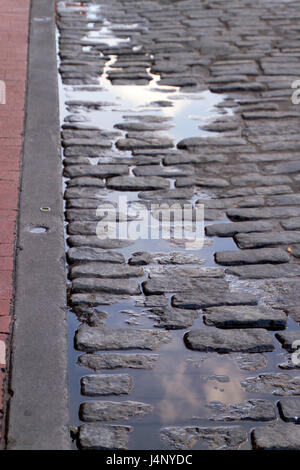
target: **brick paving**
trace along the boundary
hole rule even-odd
[[[72,382],[71,399],[77,444],[82,448],[121,448],[300,449],[298,422],[300,391],[299,365],[292,356],[294,341],[300,340],[299,258],[300,254],[299,166],[299,138],[300,108],[291,102],[292,82],[300,76],[299,2],[265,0],[249,1],[125,1],[127,0],[58,3],[60,70],[67,97],[62,136],[64,151],[64,175],[67,179],[65,191],[70,292],[68,305],[78,320],[74,335],[79,364],[85,367],[79,385]],[[204,203],[207,238],[203,249],[191,252],[173,244],[153,247],[151,240],[143,244],[111,238],[104,240],[97,236],[100,207],[124,194],[132,199],[147,202],[192,202],[194,210]],[[198,102],[198,115],[211,105],[198,95],[208,90],[213,93],[215,119],[209,113],[193,127],[188,115],[185,136],[173,129],[178,101],[183,103],[178,112]],[[154,88],[148,102],[142,99],[149,91],[147,85]],[[103,400],[108,396],[118,397],[111,401]]]
[[[18,193],[21,163],[25,100],[27,56],[27,48],[30,0],[3,0],[0,5],[0,79],[6,83],[6,104],[0,104],[0,365],[1,369],[0,374],[1,389],[0,394],[1,428],[2,424],[3,411],[5,407],[4,391],[5,387],[7,353],[6,349],[9,345],[9,340],[11,329],[11,325],[13,290],[13,275],[15,244],[16,227],[18,204]]]

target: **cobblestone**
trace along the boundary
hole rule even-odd
[[[122,402],[100,401],[95,401],[91,402],[86,402],[81,404],[79,413],[82,420],[86,422],[97,421],[125,421],[132,417],[136,416],[141,417],[153,411],[153,406],[146,404],[137,402],[129,401]]]
[[[204,449],[226,450],[233,449],[237,450],[241,445],[247,441],[247,434],[242,427],[238,426],[206,427],[208,428],[193,426],[188,427],[167,427],[162,429],[161,432],[162,440],[164,441],[173,448],[178,449],[191,449],[196,443],[200,443]]]
[[[78,444],[80,449],[95,450],[111,450],[126,449],[129,438],[129,433],[133,431],[133,427],[129,426],[111,425],[107,425],[95,423],[90,423],[88,424],[84,424],[79,427],[78,438]]]
[[[252,432],[252,437],[253,445],[254,449],[261,450],[299,450],[300,428],[294,425],[286,425],[279,423],[274,425],[264,426],[257,428]]]
[[[201,329],[193,330],[185,335],[185,344],[191,349],[200,351],[211,352],[213,351],[221,353],[238,352],[259,352],[272,351],[274,347],[271,336],[265,330],[255,329],[250,330],[236,329],[234,331],[228,330],[220,330],[214,328],[210,330]]]
[[[82,377],[81,382],[81,394],[89,396],[97,396],[129,394],[133,387],[133,381],[131,377],[127,374],[118,374],[112,375],[102,374],[100,375],[94,375],[86,376]]]
[[[207,405],[216,413],[208,418],[211,420],[216,421],[271,421],[276,419],[276,416],[274,406],[271,402],[264,400],[259,399],[257,400],[250,400],[245,403],[240,403],[227,406],[220,403],[214,403]]]
[[[161,431],[162,445],[177,449],[204,448],[217,449],[260,448],[299,449],[298,429],[290,409],[276,418],[272,395],[293,397],[299,394],[299,377],[278,372],[278,368],[298,369],[291,359],[291,343],[298,338],[299,304],[300,211],[299,206],[299,109],[291,103],[292,83],[300,73],[297,2],[243,2],[198,4],[195,0],[132,2],[102,0],[90,10],[91,2],[87,0],[79,4],[58,5],[60,70],[63,83],[69,86],[63,129],[65,191],[70,292],[69,303],[81,324],[75,334],[75,348],[86,353],[79,356],[78,364],[96,371],[109,370],[109,374],[94,375],[92,381],[118,378],[117,369],[139,369],[136,393],[144,398],[144,388],[154,388],[148,403],[89,401],[80,406],[81,419],[111,421],[133,419],[132,447],[146,422],[142,415],[150,414],[153,431],[147,437],[150,446],[160,426],[157,413],[166,425]],[[99,219],[95,209],[126,195],[132,201],[141,201],[149,208],[151,203],[204,205],[206,239],[202,250],[185,250],[182,244],[166,240],[137,240],[99,239],[96,232]],[[180,426],[195,414],[205,420],[207,402],[198,383],[197,388],[182,356],[186,346],[203,367],[207,367],[205,387],[214,392],[229,391],[235,377],[225,368],[228,360],[235,367],[237,392],[249,394],[244,402],[215,403],[216,419],[223,424],[219,427]],[[89,423],[78,427],[79,448],[119,449],[127,446],[132,427]],[[250,437],[243,425],[225,426],[228,420],[260,422],[277,419],[274,426],[256,426]],[[170,385],[165,396],[168,406],[157,408],[165,381]],[[279,347],[282,342],[282,364],[276,364],[274,348]],[[159,356],[140,354],[134,350],[155,350],[162,346]],[[245,370],[262,372],[254,377],[245,377]],[[175,409],[169,427],[167,409]],[[231,381],[219,382],[217,377],[226,375]],[[285,330],[275,334],[276,341],[267,330]],[[212,251],[220,268],[213,265]],[[257,393],[263,393],[263,400],[254,398]],[[174,353],[166,368],[170,352]],[[177,340],[184,337],[180,347]]]
[[[158,355],[133,354],[117,353],[106,353],[104,354],[83,354],[78,357],[78,363],[84,367],[88,367],[95,370],[108,369],[130,368],[137,369],[151,369],[159,358]]]
[[[278,403],[278,407],[281,415],[284,421],[289,422],[298,423],[299,421],[300,407],[300,403],[299,398],[282,398]]]
[[[245,306],[241,306],[239,307],[217,307],[204,310],[205,314],[204,318],[205,322],[208,326],[215,326],[219,328],[229,329],[232,328],[263,328],[272,330],[285,329],[287,320],[285,313],[281,311],[274,311],[259,309],[257,307]]]
[[[215,259],[218,264],[225,265],[261,264],[268,263],[276,264],[279,263],[287,263],[289,260],[289,254],[282,249],[278,248],[268,248],[266,249],[256,249],[237,251],[224,251],[215,253]],[[238,240],[240,240],[240,236],[238,236]]]
[[[90,352],[100,350],[116,350],[120,349],[124,350],[129,349],[146,349],[153,350],[159,348],[160,345],[167,342],[171,339],[167,332],[162,331],[144,330],[116,329],[111,329],[82,326],[79,329],[76,334],[75,340],[77,349]]]

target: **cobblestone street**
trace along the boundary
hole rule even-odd
[[[300,3],[289,1],[125,1],[58,2],[60,96],[68,253],[70,327],[75,346],[70,352],[71,416],[75,441],[80,448],[139,449],[300,449],[300,380],[294,342],[300,340],[300,269],[299,140],[300,106],[292,103],[292,83],[300,77]],[[148,208],[152,203],[193,204],[194,210],[204,205],[205,239],[203,248],[191,249],[173,240],[122,240],[114,236],[104,239],[98,236],[97,227],[108,201],[116,207],[120,196],[126,196],[130,206],[141,200]],[[117,211],[117,221],[130,222],[138,216]]]

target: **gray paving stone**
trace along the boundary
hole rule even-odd
[[[300,266],[296,264],[283,264],[279,265],[269,264],[264,264],[262,265],[252,265],[238,266],[226,269],[226,273],[232,275],[237,276],[241,279],[257,279],[276,278],[280,278],[300,276]]]
[[[249,393],[270,393],[277,396],[290,396],[299,395],[300,391],[300,376],[293,376],[286,373],[262,373],[257,376],[253,377],[247,378],[241,382],[242,387]]]
[[[117,283],[114,279],[105,279],[80,277],[73,279],[72,284],[72,293],[85,292],[92,292],[122,295],[122,294],[135,295],[140,295],[141,293],[139,282],[135,280],[131,279],[118,279]]]
[[[162,308],[160,307],[149,308],[148,312],[153,316],[157,316],[157,327],[164,328],[170,330],[185,329],[191,327],[199,315],[195,310],[174,309],[167,307]]]
[[[248,91],[258,92],[266,90],[266,85],[262,83],[256,82],[250,82],[246,83],[236,83],[226,84],[212,85],[210,86],[210,90],[215,93],[220,93],[241,92],[250,92]],[[257,116],[259,114],[257,113],[243,113],[243,118],[245,119],[249,119],[249,114],[253,119],[253,115]]]
[[[241,188],[235,188],[224,191],[220,194],[219,195],[220,198],[223,197],[229,198],[247,196],[256,194],[253,188],[247,187],[249,188],[243,187]]]
[[[264,426],[257,427],[252,433],[252,441],[253,449],[258,450],[300,450],[300,428],[292,424],[278,423],[274,425]]]
[[[213,75],[220,74],[220,75],[227,74],[237,74],[254,75],[258,75],[258,69],[257,65],[254,61],[250,60],[246,60],[238,61],[237,62],[229,60],[230,61],[223,61],[215,62],[213,66],[209,68],[211,69]]]
[[[290,206],[281,206],[279,207],[268,207],[256,209],[257,208],[233,208],[228,210],[227,214],[229,218],[235,221],[252,220],[275,218],[285,219],[288,218],[298,216],[300,215],[300,207]]]
[[[209,225],[205,227],[205,232],[207,236],[211,236],[228,237],[232,236],[238,233],[243,233],[260,232],[271,231],[273,227],[273,223],[262,221],[257,222],[248,222],[226,223],[221,223]]]
[[[212,123],[200,126],[198,126],[207,131],[214,132],[225,132],[238,130],[241,124],[237,121],[231,120],[233,121],[229,120],[228,121],[224,120],[223,121],[218,119],[218,120]]]
[[[220,268],[209,267],[197,266],[180,266],[155,265],[150,268],[146,269],[149,273],[149,277],[152,279],[157,278],[162,278],[173,276],[179,276],[191,278],[204,278],[204,280],[208,280],[210,278],[224,278],[225,274],[224,269]]]
[[[68,250],[67,254],[68,260],[70,264],[91,262],[112,263],[122,264],[125,263],[125,257],[120,253],[115,252],[93,247],[73,247]]]
[[[71,165],[64,169],[64,176],[71,178],[87,176],[91,176],[99,178],[108,178],[121,175],[127,175],[129,172],[128,166],[119,164],[120,165],[113,165],[105,164],[107,165],[101,164],[95,165],[89,164],[91,165]],[[104,181],[101,187],[104,187]],[[101,181],[99,181],[100,186]]]
[[[119,191],[141,191],[161,189],[169,189],[170,185],[169,181],[164,178],[156,176],[146,177],[132,177],[121,176],[109,179],[107,183],[107,187]]]
[[[283,345],[281,346],[291,352],[297,350],[300,344],[300,330],[290,330],[292,331],[287,331],[275,334],[278,341]],[[296,341],[299,341],[299,344],[296,345],[296,347],[293,347],[293,343]]]
[[[287,220],[281,222],[282,227],[286,230],[299,230],[300,228],[300,217],[292,217]]]
[[[167,296],[163,295],[157,295],[155,296],[143,297],[136,300],[135,302],[135,306],[138,307],[144,307],[148,308],[155,307],[166,307],[169,305],[169,301]]]
[[[228,209],[232,207],[259,207],[264,206],[264,198],[261,196],[255,196],[251,197],[243,198],[237,197],[233,197],[229,198],[223,197],[219,199],[198,199],[195,204],[204,204],[205,208],[216,209]]]
[[[107,201],[104,200],[104,193],[102,198],[95,199],[91,198],[78,198],[74,199],[74,198],[66,200],[66,209],[93,209],[96,213],[96,209],[104,205],[107,205]]]
[[[261,369],[265,369],[268,363],[268,359],[267,358],[264,354],[260,353],[252,353],[248,354],[242,353],[241,354],[237,353],[233,355],[233,358],[240,370],[247,370],[252,371]]]
[[[227,266],[233,265],[258,264],[270,264],[285,263],[289,261],[289,256],[287,252],[280,248],[267,248],[263,249],[258,249],[231,251],[223,251],[215,253],[215,259],[216,263]],[[240,235],[238,235],[238,240],[240,240]]]
[[[234,238],[239,248],[245,249],[248,248],[260,248],[272,246],[277,245],[285,245],[296,244],[300,242],[300,231],[284,231],[280,232],[272,231],[273,232],[259,233],[250,233],[246,234],[241,233],[234,236]]]
[[[136,121],[138,122],[130,122],[126,122],[119,123],[114,126],[114,127],[122,130],[129,131],[153,131],[166,130],[170,129],[171,125],[170,124],[162,123],[151,122],[151,123]]]
[[[82,326],[77,331],[75,337],[75,342],[77,350],[90,352],[102,350],[112,350],[143,349],[147,349],[151,350],[158,349],[162,344],[170,341],[171,339],[168,332],[157,330],[137,329],[133,330],[128,328],[101,328]]]
[[[163,159],[165,166],[172,165],[176,165],[193,163],[197,164],[204,163],[210,163],[219,162],[224,163],[228,161],[227,157],[221,154],[211,154],[201,153],[197,154],[193,153],[181,153],[181,152],[174,155],[168,155]]]
[[[204,427],[193,426],[179,427],[171,426],[169,427],[165,427],[161,429],[161,440],[166,443],[166,445],[179,450],[192,449],[194,445],[199,443],[203,449],[228,450],[236,450],[249,439],[246,432],[241,426]]]
[[[193,137],[189,137],[191,138],[186,138],[180,141],[177,145],[179,149],[189,150],[193,150],[205,146],[214,146],[218,147],[223,146],[241,146],[246,144],[246,140],[236,137],[227,137],[209,138]]]
[[[79,221],[69,222],[67,227],[67,231],[68,235],[79,235],[96,236],[97,233],[98,221],[87,221],[83,220],[85,221]]]
[[[187,347],[194,350],[208,352],[228,353],[233,352],[265,352],[272,351],[274,347],[271,335],[266,330],[260,329],[250,329],[246,330],[242,329],[228,330],[222,330],[215,328],[209,330],[203,329],[193,330],[185,335],[184,340]]]
[[[195,87],[199,84],[198,83],[196,79],[192,77],[170,77],[166,78],[163,78],[157,83],[162,86],[167,86],[186,87]]]
[[[83,354],[78,357],[78,363],[83,366],[96,370],[109,369],[120,369],[124,368],[141,369],[152,369],[155,363],[159,359],[159,355],[149,354],[149,355],[134,353],[129,354],[123,353],[104,353],[102,354]]]
[[[299,258],[300,256],[300,244],[295,244],[291,246],[289,252],[290,250],[290,252],[295,258]]]
[[[218,292],[220,295],[225,294],[228,289],[228,283],[222,279],[215,279],[209,280],[198,278],[194,278],[184,279],[180,276],[176,277],[173,275],[172,279],[168,276],[164,277],[160,276],[152,279],[149,279],[142,284],[145,295],[158,295],[166,293],[175,292],[181,292],[192,291],[196,290],[198,292]]]
[[[133,381],[132,377],[127,374],[103,374],[99,375],[93,375],[85,376],[81,378],[81,394],[89,396],[97,396],[129,394],[133,388]]]
[[[292,190],[290,186],[284,185],[275,185],[277,186],[256,187],[255,189],[255,193],[261,195],[268,195],[279,194],[277,195],[283,194],[287,194],[292,193]]]
[[[292,305],[287,308],[288,315],[295,321],[300,323],[300,306],[298,305]]]
[[[198,309],[221,306],[249,305],[257,305],[257,299],[254,295],[250,294],[243,293],[242,295],[237,293],[232,292],[226,293],[204,293],[199,295],[197,292],[180,294],[175,294],[172,298],[172,304],[174,307],[188,309]]]
[[[193,195],[193,190],[190,188],[179,189],[175,189],[165,190],[147,191],[143,191],[139,192],[138,197],[141,199],[155,200],[153,201],[160,203],[167,202],[164,200],[172,200],[175,204],[177,199],[181,200],[181,199],[185,200],[188,205],[188,199],[192,199]]]
[[[258,173],[251,173],[253,174],[248,174],[237,176],[231,177],[231,184],[238,186],[247,186],[252,184],[259,186],[269,186],[280,185],[293,182],[292,181],[289,176],[285,175],[262,175]]]
[[[286,315],[283,311],[277,310],[269,310],[251,306],[237,306],[235,307],[216,307],[204,310],[204,320],[206,325],[225,329],[238,328],[263,328],[271,330],[285,329],[287,321]]]
[[[70,147],[98,147],[103,149],[104,148],[110,148],[112,143],[105,141],[105,139],[99,139],[93,138],[95,139],[88,138],[90,139],[78,138],[74,138],[72,139],[67,139],[63,142],[63,146],[67,148]]]
[[[240,403],[229,405],[224,405],[220,402],[220,407],[214,406],[214,403],[208,405],[208,407],[215,411],[214,415],[210,416],[209,419],[215,421],[271,421],[276,419],[276,415],[273,403],[270,402],[270,401],[259,399],[248,400],[248,401],[244,403]]]
[[[300,369],[300,364],[296,364],[293,357],[292,358],[292,354],[288,354],[284,356],[286,361],[278,364],[279,369],[284,370],[295,370]]]
[[[267,165],[264,167],[264,171],[269,174],[281,174],[298,173],[300,169],[300,162],[294,161],[290,161],[292,162],[286,162],[280,163],[273,165]]]
[[[105,140],[103,138],[102,144],[100,145],[94,146],[76,145],[65,147],[64,152],[64,156],[67,157],[75,157],[78,155],[90,157],[100,157],[103,155],[103,151],[111,149],[112,145],[111,141]]]
[[[107,425],[95,423],[91,423],[87,424],[84,424],[79,427],[78,440],[79,449],[96,450],[121,450],[125,449],[129,440],[129,433],[133,432],[133,427],[129,426],[111,425]]]
[[[89,199],[102,200],[103,198],[103,194],[100,187],[90,187],[92,186],[85,187],[75,186],[73,187],[68,187],[65,192],[64,194],[64,198],[68,200],[73,199]],[[105,186],[103,182],[102,187],[103,189]]]
[[[154,253],[154,261],[159,264],[164,265],[176,265],[193,264],[197,264],[201,263],[201,260],[199,260],[199,256],[191,253],[186,253],[178,251],[179,252],[163,253]]]
[[[180,188],[189,187],[194,185],[197,186],[201,186],[207,188],[223,188],[229,186],[229,184],[225,179],[221,178],[212,178],[190,177],[178,177],[176,180],[175,186]]]
[[[134,252],[128,262],[130,265],[141,266],[147,265],[153,263],[154,259],[154,257],[152,253],[144,252]]]
[[[288,397],[287,398],[283,398],[278,402],[278,406],[280,414],[283,420],[287,422],[292,422],[298,424],[299,424],[300,420],[300,398]]]
[[[133,173],[137,176],[159,176],[163,177],[172,178],[183,176],[194,175],[194,170],[191,166],[185,165],[181,165],[178,167],[172,166],[164,167],[157,165],[150,165],[148,166],[145,165],[134,168]]]
[[[125,139],[119,139],[116,144],[117,148],[120,150],[124,150],[145,149],[164,149],[173,147],[173,141],[168,138],[159,138],[131,139],[127,138]]]
[[[71,302],[72,306],[84,308],[86,305],[86,308],[91,307],[96,307],[102,305],[109,305],[116,304],[121,302],[125,299],[128,299],[129,296],[125,294],[121,295],[117,295],[101,293],[102,294],[94,293],[77,293],[71,295]]]
[[[82,264],[75,266],[71,267],[69,274],[70,279],[80,278],[85,277],[108,278],[121,278],[142,277],[144,274],[144,270],[141,268],[131,266],[111,264],[107,263],[97,262],[90,262],[86,264]]]
[[[148,404],[132,401],[115,402],[109,401],[89,401],[81,404],[79,414],[80,418],[85,422],[102,421],[125,421],[132,417],[141,417],[153,411],[153,406]]]
[[[118,212],[115,208],[107,207],[103,206],[102,210],[98,212],[99,206],[96,210],[94,209],[68,209],[65,214],[65,217],[68,222],[87,222],[98,221],[102,220],[105,214],[105,220],[108,222],[130,221],[138,219],[136,216]],[[74,230],[74,224],[73,226],[73,232]],[[75,227],[79,227],[76,224]]]
[[[76,177],[71,179],[67,182],[67,186],[69,187],[80,186],[90,187],[101,188],[105,187],[105,186],[104,182],[100,179],[96,177],[84,176],[79,176],[81,177]]]
[[[100,249],[99,254],[100,256],[101,250],[108,250],[118,248],[123,248],[129,246],[134,242],[131,240],[123,240],[110,238],[108,239],[100,239],[96,236],[89,236],[75,235],[68,237],[68,245],[71,247],[81,248],[85,247],[96,248]],[[91,261],[102,261],[101,256],[100,258]]]

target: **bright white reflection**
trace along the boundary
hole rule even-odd
[[[77,113],[85,113],[88,118],[88,125],[92,124],[102,129],[113,130],[115,125],[124,121],[124,113],[132,121],[143,115],[150,115],[165,117],[170,125],[169,134],[175,140],[174,144],[184,138],[194,136],[207,136],[212,134],[198,128],[201,122],[210,122],[221,116],[221,112],[215,107],[223,101],[224,96],[212,93],[208,90],[188,93],[181,91],[179,87],[169,86],[163,86],[159,85],[160,75],[150,74],[150,69],[145,70],[150,79],[149,85],[113,85],[109,79],[109,71],[119,71],[115,66],[118,56],[110,56],[102,74],[99,78],[100,91],[94,91],[92,87],[87,85],[82,90],[80,86],[72,87],[65,87],[68,99],[73,100],[110,102],[114,105],[104,106],[99,110],[94,110],[84,107],[77,109]],[[135,30],[139,25],[135,23],[126,25],[112,25],[101,13],[101,5],[88,5],[83,7],[77,2],[72,4],[75,11],[77,5],[81,7],[81,10],[89,21],[88,26],[89,30],[83,38],[83,51],[89,52],[93,45],[105,44],[111,47],[126,43],[130,46],[130,38],[117,38],[113,30]],[[231,109],[223,109],[222,114],[232,115]],[[142,46],[134,46],[131,50],[139,50]],[[160,106],[158,102],[164,101],[166,106]],[[65,1],[60,4],[66,6]],[[97,26],[100,22],[101,26]]]

